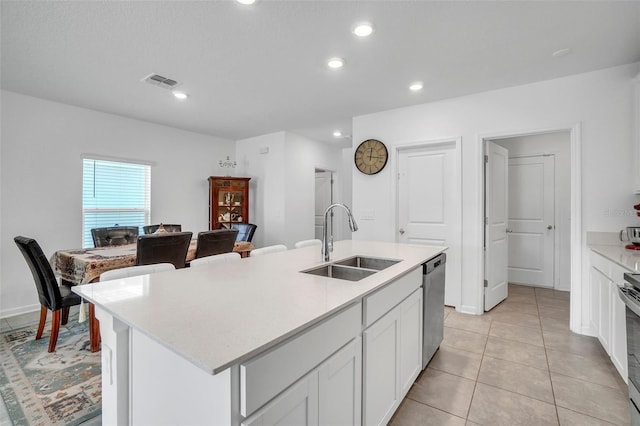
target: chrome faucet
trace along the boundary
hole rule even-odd
[[[358,227],[350,209],[345,205],[341,203],[334,203],[327,207],[324,214],[323,228],[322,253],[324,261],[326,262],[330,260],[330,253],[333,249],[333,236],[332,234],[329,240],[328,235],[327,222],[329,213],[333,208],[338,206],[344,208],[348,214],[349,226],[352,232],[358,231]]]

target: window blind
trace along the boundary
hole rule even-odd
[[[83,158],[83,247],[93,247],[93,240],[91,234],[91,228],[118,226],[137,226],[142,235],[142,226],[149,222],[150,214],[150,184],[151,166],[133,163],[109,161],[89,158]]]

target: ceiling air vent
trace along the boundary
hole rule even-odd
[[[181,84],[181,83],[175,80],[153,73],[149,75],[142,79],[142,81],[147,83],[161,87],[167,89],[171,89],[175,88]]]

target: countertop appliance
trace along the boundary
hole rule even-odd
[[[628,381],[630,404],[631,424],[634,426],[640,426],[640,317],[640,274],[624,273],[625,286],[619,288],[619,296],[625,304],[626,318],[627,343]]]
[[[442,253],[431,259],[423,265],[423,349],[422,368],[424,369],[431,359],[439,347],[443,339],[444,321],[445,268],[446,260],[446,255]]]

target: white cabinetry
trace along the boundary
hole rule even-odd
[[[360,424],[361,405],[360,405],[361,339],[358,337],[345,346],[316,369],[312,371],[271,401],[242,423],[243,426],[292,425],[306,426],[319,425],[353,425]]]
[[[614,365],[623,379],[627,380],[626,326],[625,313],[625,306],[618,294],[618,286],[622,284],[625,269],[592,251],[590,258],[591,262],[590,275],[590,286],[591,326],[603,347],[611,359]]]
[[[417,377],[421,369],[422,329],[422,290],[420,287],[402,302],[364,331],[363,352],[364,373],[363,388],[363,425],[378,425],[387,423]]]

